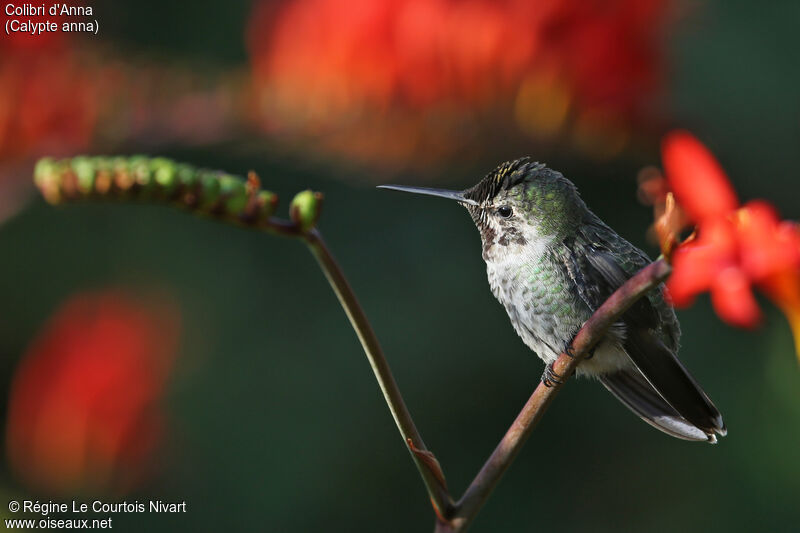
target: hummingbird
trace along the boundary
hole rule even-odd
[[[474,186],[463,191],[384,184],[381,188],[452,199],[466,208],[480,233],[489,284],[493,294],[504,307],[516,332],[524,342],[547,365],[541,380],[549,386],[563,378],[553,372],[553,363],[563,351],[569,353],[572,339],[597,308],[622,284],[650,262],[648,256],[608,226],[586,206],[573,183],[559,173],[527,157],[499,165]],[[576,369],[578,375],[596,378],[621,402],[646,422],[665,433],[681,439],[714,443],[727,432],[720,413],[676,355],[679,348],[680,327],[673,309],[663,298],[663,285],[656,288],[628,309]]]

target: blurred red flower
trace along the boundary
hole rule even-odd
[[[20,363],[11,385],[6,436],[7,451],[12,470],[32,489],[65,496],[81,493],[123,493],[144,479],[163,430],[163,416],[158,403],[173,361],[179,327],[177,313],[168,305],[146,306],[117,291],[76,295],[63,305],[40,334]]]
[[[459,137],[464,119],[512,125],[514,120],[523,132],[551,138],[568,126],[577,144],[588,138],[618,152],[626,141],[626,129],[641,119],[647,101],[659,87],[662,65],[659,43],[660,31],[666,25],[668,0],[615,0],[608,2],[588,2],[581,0],[475,0],[467,1],[445,0],[296,0],[283,2],[278,8],[266,0],[257,3],[248,27],[248,45],[254,70],[260,115],[269,128],[294,127],[316,135],[332,130],[336,147],[348,146],[337,134],[351,126],[353,131],[373,129],[357,142],[377,143],[368,137],[380,128],[386,149],[403,158],[433,129],[451,124],[442,136]],[[375,116],[383,114],[384,123],[375,124]]]
[[[240,71],[221,72],[189,67],[182,63],[148,59],[132,60],[118,56],[109,47],[99,47],[95,38],[58,30],[37,35],[16,32],[0,40],[0,188],[6,176],[17,175],[28,184],[30,172],[29,161],[37,157],[69,155],[94,148],[104,150],[122,141],[152,144],[175,141],[191,144],[217,141],[229,137],[234,126],[247,123],[237,103],[244,99]],[[0,10],[7,19],[60,22],[67,17],[51,16],[5,16],[5,10]],[[25,167],[17,173],[17,166]]]
[[[8,16],[3,9],[4,21],[12,19],[37,23],[47,20],[57,23],[59,31],[33,35],[28,32],[14,32],[0,40],[0,160],[40,154],[41,150],[55,150],[59,153],[87,148],[91,137],[98,109],[97,87],[87,75],[87,67],[79,65],[69,34],[60,31],[61,16]],[[43,5],[48,8],[53,4],[49,2]]]
[[[800,226],[794,222],[780,220],[774,208],[765,201],[755,200],[741,206],[733,189],[717,160],[694,136],[684,131],[673,131],[663,139],[662,158],[668,183],[678,203],[696,226],[696,236],[677,247],[672,258],[674,270],[666,285],[676,306],[689,305],[696,294],[709,290],[714,308],[722,319],[735,326],[752,327],[760,320],[760,311],[751,289],[752,284],[757,286],[784,311],[791,324],[800,357]]]
[[[3,8],[0,12],[0,19],[4,30],[8,30],[7,22],[16,20],[16,30],[9,31],[0,42],[0,48],[35,51],[44,50],[51,50],[65,40],[68,34],[60,31],[62,22],[66,21],[66,16],[62,16],[59,12],[62,5],[70,6],[75,4],[75,0],[68,0],[58,3],[46,1],[35,4],[26,2],[10,3],[4,3]],[[27,29],[32,25],[38,29],[42,23],[49,22],[56,23],[59,31],[45,31],[33,33]],[[54,6],[57,14],[51,16],[50,11]],[[40,6],[45,9],[39,10]]]

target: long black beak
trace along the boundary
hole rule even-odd
[[[465,197],[463,191],[457,191],[442,189],[410,186],[390,185],[380,185],[378,188],[411,193],[428,195],[450,199],[462,203],[475,206],[480,205],[475,201]]]

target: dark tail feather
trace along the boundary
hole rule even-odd
[[[629,328],[624,343],[626,352],[648,383],[675,412],[692,425],[711,435],[715,433],[724,436],[726,431],[721,415],[708,397],[672,352],[657,338],[647,330]]]
[[[687,440],[716,442],[716,436],[696,426],[685,419],[671,406],[667,403],[638,370],[632,369],[602,376],[599,379],[612,394],[647,423],[671,436]]]

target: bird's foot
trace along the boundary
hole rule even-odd
[[[541,378],[542,383],[548,388],[552,387],[556,385],[562,385],[565,381],[560,374],[556,373],[553,367],[553,362],[547,364]]]

